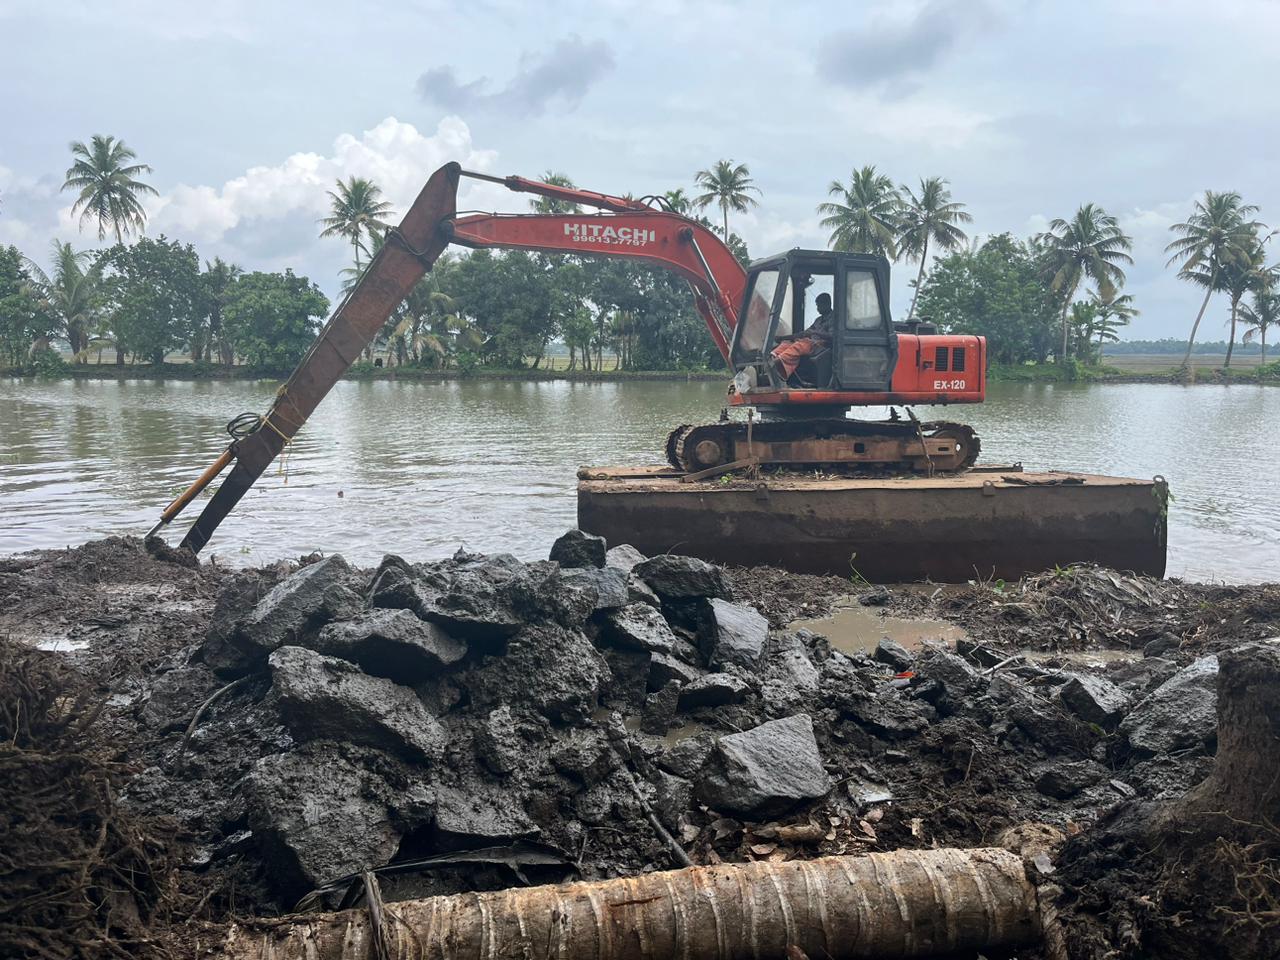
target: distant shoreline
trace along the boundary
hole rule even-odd
[[[483,381],[540,382],[561,381],[594,383],[627,382],[728,382],[727,371],[698,370],[688,371],[602,371],[525,369],[431,370],[411,367],[365,368],[349,370],[342,379],[356,381],[381,381],[434,382]],[[281,381],[288,376],[244,368],[194,368],[187,363],[119,366],[108,364],[67,365],[64,371],[46,379],[80,380]],[[1046,364],[1030,366],[992,366],[988,372],[988,382],[1041,383],[1119,383],[1182,384],[1175,363],[1166,369],[1134,371],[1112,366],[1067,368]],[[1261,377],[1257,365],[1232,369],[1227,377],[1219,367],[1196,367],[1194,379],[1184,385],[1225,384],[1280,386],[1280,373],[1270,363]],[[0,377],[36,379],[35,375],[18,368],[0,368]]]

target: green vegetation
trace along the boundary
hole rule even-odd
[[[994,380],[1168,379],[1173,375],[1160,358],[1182,351],[1181,377],[1189,377],[1193,358],[1221,357],[1221,379],[1277,380],[1266,360],[1266,340],[1280,313],[1279,268],[1266,264],[1265,229],[1238,193],[1207,191],[1172,234],[1169,265],[1204,291],[1188,340],[1123,343],[1119,336],[1140,310],[1124,287],[1132,243],[1115,218],[1091,202],[1025,240],[1004,233],[971,244],[964,228],[974,221],[942,176],[923,177],[914,189],[867,165],[853,168],[848,181],[833,180],[817,212],[834,249],[881,254],[916,267],[907,319],[929,319],[943,331],[987,336]],[[253,373],[285,374],[306,351],[330,305],[312,280],[292,273],[256,273],[216,258],[203,264],[192,246],[165,237],[133,239],[147,227],[143,198],[157,192],[141,178],[151,171],[121,139],[98,135],[74,144],[62,189],[78,191],[73,210],[114,246],[91,251],[57,240],[43,265],[11,248],[0,248],[0,363],[50,372],[62,369],[41,352],[64,340],[76,365],[114,349],[117,369],[144,363],[166,371],[165,358],[181,349],[197,375],[225,375],[238,367]],[[424,376],[565,372],[589,376],[721,370],[721,362],[681,278],[638,262],[522,250],[446,253],[392,314],[363,359],[366,374],[385,366]],[[354,288],[398,216],[375,181],[353,175],[328,192],[329,215],[319,221],[319,235],[349,244],[352,264],[340,274],[344,294]],[[690,191],[678,187],[652,200],[719,233],[741,263],[750,261],[746,245],[730,231],[729,214],[750,211],[760,195],[747,164],[722,158],[694,175]],[[1195,343],[1214,294],[1224,294],[1230,337],[1220,345]],[[536,196],[531,209],[550,215],[578,212],[572,200]],[[1104,355],[1145,354],[1131,369],[1103,366]],[[573,181],[563,172],[545,171],[543,182],[573,188]],[[1236,375],[1230,365],[1243,354],[1261,365]],[[716,208],[719,224],[697,214]]]

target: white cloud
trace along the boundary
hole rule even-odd
[[[301,214],[320,218],[330,205],[327,194],[337,180],[354,176],[370,178],[377,183],[398,217],[404,213],[433,171],[452,159],[469,168],[488,170],[496,160],[496,152],[475,148],[467,124],[457,117],[445,117],[429,137],[410,124],[388,117],[358,136],[346,132],[338,136],[329,155],[306,152],[295,153],[276,165],[254,167],[219,186],[180,184],[149,203],[149,234],[163,233],[192,242],[216,242],[247,221],[283,219]]]

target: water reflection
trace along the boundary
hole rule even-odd
[[[388,550],[416,557],[442,556],[460,546],[538,556],[575,517],[574,480],[577,465],[656,462],[667,430],[678,424],[717,416],[724,390],[720,383],[648,382],[609,384],[485,381],[441,384],[362,382],[339,383],[292,448],[286,475],[273,466],[222,527],[211,547],[226,562],[259,562],[318,549],[342,551],[359,562],[372,562]],[[921,416],[971,421],[983,436],[983,460],[1144,477],[1163,473],[1172,484],[1170,575],[1235,582],[1278,578],[1280,519],[1267,424],[1280,420],[1280,389],[1254,387],[996,385],[982,407],[919,410]],[[240,411],[265,409],[277,386],[274,382],[22,381],[0,381],[0,553],[74,543],[109,533],[144,532],[167,501],[217,456],[225,442],[224,423]]]

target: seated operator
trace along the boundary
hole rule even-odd
[[[830,294],[822,293],[816,297],[816,306],[819,314],[805,332],[806,336],[781,343],[771,353],[775,369],[784,382],[788,381],[794,374],[801,359],[830,345],[832,334],[832,300]]]

